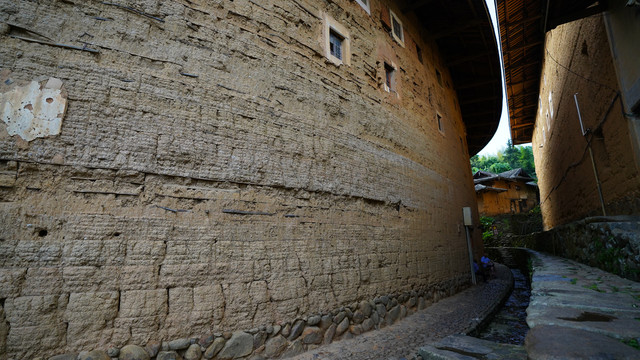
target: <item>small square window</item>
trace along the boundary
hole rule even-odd
[[[394,92],[396,91],[395,86],[395,73],[396,69],[391,65],[386,62],[384,64],[385,77],[385,81],[384,88],[387,92]]]
[[[350,44],[349,33],[346,27],[343,26],[325,14],[324,21],[324,29],[323,33],[324,39],[324,50],[326,58],[331,62],[337,66],[344,65],[350,66]]]
[[[442,121],[442,116],[438,113],[436,113],[436,116],[438,128],[440,132],[444,134],[444,129]]]
[[[342,51],[344,38],[332,29],[330,30],[329,45],[329,49],[330,47],[329,53],[333,56],[340,60],[344,59],[343,58],[343,53]]]
[[[369,14],[370,14],[370,0],[354,0]]]
[[[392,35],[395,40],[402,46],[404,47],[404,38],[403,27],[402,23],[396,15],[390,9],[390,15],[392,26]]]

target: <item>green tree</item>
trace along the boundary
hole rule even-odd
[[[535,166],[533,154],[531,146],[524,146],[520,148],[520,155],[518,160],[521,167],[532,177],[537,179],[537,175],[535,171]]]
[[[507,164],[513,169],[520,167],[519,159],[520,157],[520,150],[513,145],[510,139],[509,141],[508,139],[506,148],[504,151],[504,159]]]
[[[495,155],[475,155],[470,158],[471,168],[474,173],[479,170],[488,171],[494,173],[499,173],[517,168],[521,168],[534,179],[537,179],[532,149],[531,146],[514,146],[509,139],[505,147]]]
[[[499,173],[504,172],[510,170],[512,170],[512,168],[508,163],[500,162],[499,163],[495,163],[490,166],[489,171],[493,173]]]

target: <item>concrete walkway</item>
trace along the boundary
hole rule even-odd
[[[511,272],[507,267],[497,264],[496,271],[496,278],[489,281],[469,288],[453,296],[443,299],[429,307],[410,316],[388,327],[362,334],[352,339],[335,342],[298,355],[293,359],[311,359],[315,360],[326,359],[351,359],[355,360],[384,359],[413,359],[421,346],[438,341],[452,334],[465,334],[474,330],[481,321],[493,313],[503,299],[509,294],[512,287],[513,279]]]
[[[495,308],[510,291],[512,279],[510,271],[500,264],[497,269],[497,279],[470,288],[454,296],[444,299],[428,308],[409,317],[392,326],[364,334],[349,340],[336,342],[299,355],[294,359],[410,359],[414,358],[433,359],[640,359],[640,351],[635,348],[640,340],[640,284],[573,261],[541,253],[530,251],[532,255],[532,292],[530,304],[527,310],[527,322],[530,328],[524,346],[497,344],[462,335],[472,332]]]
[[[527,323],[531,329],[528,334],[525,343],[529,359],[640,359],[640,351],[622,342],[632,343],[637,346],[640,339],[640,284],[594,268],[566,259],[531,251],[533,263],[532,294],[527,312]]]
[[[527,311],[527,323],[530,328],[523,347],[497,346],[485,341],[463,336],[452,336],[420,349],[423,359],[481,359],[498,358],[542,360],[561,359],[640,359],[640,351],[629,345],[637,347],[640,339],[640,284],[597,269],[569,260],[530,250],[532,263],[532,288],[530,301]]]

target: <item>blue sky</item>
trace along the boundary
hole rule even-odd
[[[504,82],[504,73],[502,74],[503,82],[503,98],[502,113],[497,131],[492,139],[483,150],[479,151],[479,155],[494,155],[506,146],[507,140],[511,138],[509,127],[509,119]],[[485,0],[491,16],[497,38],[497,42],[500,47],[501,44],[498,32],[496,8],[494,0]],[[501,58],[501,65],[502,63],[502,56]]]

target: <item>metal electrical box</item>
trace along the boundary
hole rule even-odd
[[[464,225],[467,226],[473,226],[472,219],[471,207],[463,207],[463,211]]]

